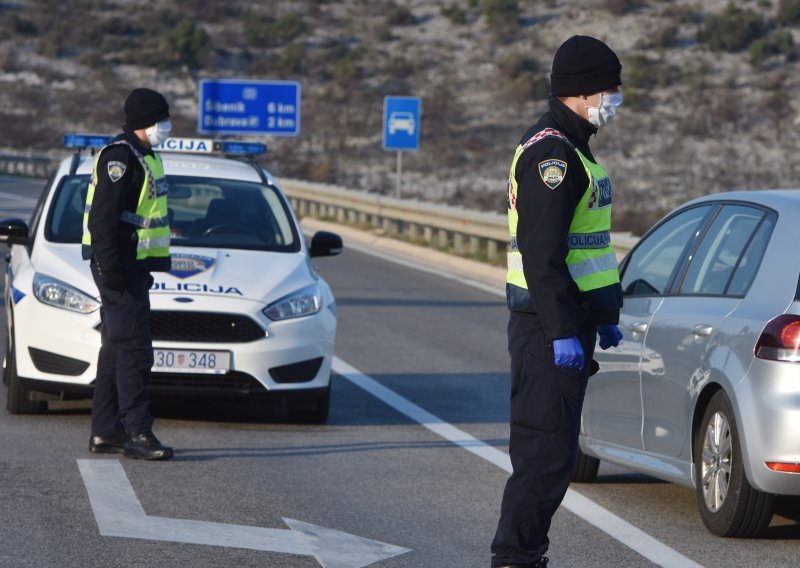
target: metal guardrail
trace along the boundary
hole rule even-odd
[[[41,156],[28,156],[0,154],[0,173],[4,174],[46,178],[51,174],[56,165],[56,161],[50,158]]]
[[[388,235],[426,243],[444,249],[451,249],[460,254],[468,254],[494,262],[505,258],[509,241],[507,219],[504,214],[471,211],[463,208],[400,199],[328,185],[295,180],[283,179],[279,184],[300,216],[308,216],[381,230]],[[630,233],[612,233],[612,241],[620,258],[636,244],[638,238]]]
[[[463,208],[411,200],[405,200],[329,185],[289,179],[282,179],[281,187],[300,216],[307,216],[381,230],[387,235],[425,244],[498,263],[505,258],[509,240],[506,215],[497,213],[479,212]],[[0,155],[0,173],[46,178],[56,165],[56,160],[42,156]],[[612,233],[612,241],[620,258],[635,244],[638,238],[629,233]]]

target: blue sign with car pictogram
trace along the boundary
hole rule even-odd
[[[383,148],[387,150],[418,150],[419,146],[420,118],[421,99],[417,97],[393,97],[384,98],[384,111]]]

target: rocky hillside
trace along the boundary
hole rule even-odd
[[[271,151],[265,163],[276,174],[389,193],[394,189],[395,154],[381,149],[382,104],[384,95],[422,96],[422,150],[404,156],[404,186],[407,196],[503,211],[506,173],[517,139],[546,106],[549,66],[557,45],[573,34],[595,35],[610,44],[622,57],[625,102],[616,121],[600,132],[592,148],[614,179],[617,227],[639,230],[664,211],[691,196],[734,188],[800,187],[800,160],[796,94],[800,80],[796,43],[800,36],[800,0],[705,1],[613,0],[385,0],[214,2],[195,0],[0,0],[0,152],[64,155],[59,146],[64,131],[115,132],[122,121],[122,101],[133,86],[148,86],[164,92],[170,100],[177,135],[195,136],[198,78],[296,79],[302,83],[302,125],[299,137],[267,139]]]

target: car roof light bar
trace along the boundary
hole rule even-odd
[[[259,142],[205,139],[201,138],[169,138],[159,146],[154,147],[154,151],[167,152],[235,155],[246,156],[257,156],[267,154],[267,144]],[[77,133],[69,133],[64,135],[64,147],[81,150],[86,148],[99,149],[111,142],[115,137],[108,135]]]
[[[101,148],[108,144],[115,137],[110,135],[91,134],[79,133],[68,133],[64,135],[64,146],[68,148],[72,148],[80,150],[88,148],[97,149]]]

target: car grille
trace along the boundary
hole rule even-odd
[[[249,374],[234,371],[224,375],[208,374],[151,373],[150,379],[148,383],[150,387],[174,389],[202,390],[236,392],[243,394],[252,394],[263,393],[267,391],[260,382]]]
[[[265,337],[266,333],[254,320],[247,316],[236,314],[191,312],[181,311],[151,311],[150,328],[153,340],[210,343],[244,343],[254,341]]]
[[[35,368],[42,372],[70,376],[79,376],[91,365],[87,362],[31,347],[28,350]]]

